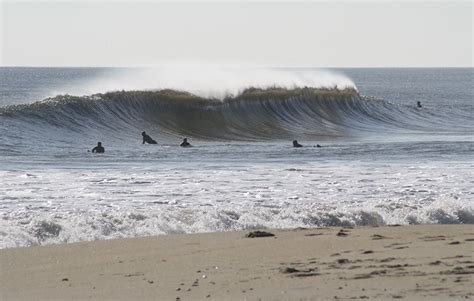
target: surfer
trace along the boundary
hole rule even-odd
[[[145,131],[143,131],[142,134],[143,139],[143,143],[142,144],[148,143],[149,144],[157,144],[157,142],[148,135],[147,135]]]
[[[323,147],[321,145],[317,144],[316,147],[318,148]]]
[[[304,147],[300,144],[299,144],[297,140],[293,140],[293,147]]]
[[[418,108],[422,108],[421,102],[419,101],[417,101],[417,106]]]
[[[182,147],[190,147],[192,146],[188,141],[187,143],[187,138],[184,138],[182,143],[179,145]]]
[[[101,142],[98,142],[96,148],[95,146],[92,150],[92,153],[104,153],[105,151],[104,147],[102,146]]]

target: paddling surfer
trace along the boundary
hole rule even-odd
[[[105,151],[104,147],[102,146],[101,142],[98,142],[96,148],[95,146],[92,150],[92,153],[104,153]]]
[[[192,147],[192,146],[187,140],[187,138],[184,138],[182,143],[179,145],[182,147]]]
[[[293,140],[293,147],[300,148],[298,147],[303,147],[303,145],[299,144],[297,140]]]
[[[146,133],[144,130],[142,133],[143,140],[142,144],[148,143],[149,144],[156,144],[158,143],[147,134]]]

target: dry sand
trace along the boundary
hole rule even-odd
[[[78,299],[115,300],[337,300],[360,299],[387,300],[392,299],[415,300],[472,300],[474,296],[474,251],[474,225],[419,225],[415,226],[381,227],[364,227],[352,229],[332,228],[284,230],[265,230],[275,234],[275,237],[246,238],[248,232],[236,232],[148,237],[0,250],[0,300],[61,300]]]

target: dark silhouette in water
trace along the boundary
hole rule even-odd
[[[293,140],[293,147],[304,147],[300,144],[299,144],[297,140]]]
[[[149,144],[157,144],[157,142],[148,135],[147,135],[145,131],[143,131],[142,134],[143,139],[143,143],[142,144],[148,143]]]
[[[188,141],[187,143],[187,138],[184,138],[182,143],[179,145],[182,147],[190,147],[192,146]]]
[[[105,151],[104,146],[103,148],[101,142],[98,142],[96,148],[95,146],[92,150],[92,153],[104,153]]]
[[[319,147],[323,147],[321,145],[317,144],[316,147],[321,148]]]
[[[418,108],[422,108],[421,102],[419,101],[417,101],[417,106]]]

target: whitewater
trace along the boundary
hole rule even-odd
[[[309,69],[238,69],[168,68],[148,69],[84,68],[2,68],[0,75],[0,248],[163,234],[237,230],[242,229],[434,223],[474,223],[473,136],[474,125],[472,83],[473,69],[345,69],[332,71]],[[158,145],[141,145],[142,130],[158,141]],[[106,154],[99,155],[88,152],[100,140],[106,148]],[[194,147],[186,150],[177,146],[186,136]],[[304,147],[296,150],[290,143],[296,138]]]

